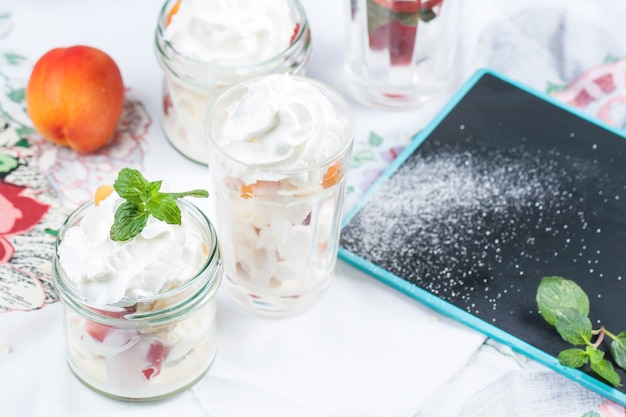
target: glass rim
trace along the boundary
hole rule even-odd
[[[274,56],[259,62],[245,65],[240,64],[224,65],[215,64],[190,57],[182,53],[169,41],[165,39],[165,28],[164,24],[168,10],[168,6],[173,2],[185,0],[167,0],[161,8],[159,14],[155,37],[155,42],[157,50],[161,57],[168,57],[167,49],[171,50],[175,55],[179,59],[186,65],[192,64],[206,69],[221,70],[232,70],[244,68],[249,69],[262,68],[275,62],[281,63],[285,56],[298,49],[303,38],[310,38],[310,30],[308,20],[305,9],[299,0],[287,0],[290,4],[295,5],[297,12],[297,16],[301,17],[301,20],[296,19],[296,23],[299,25],[297,33],[289,46]]]
[[[347,100],[335,89],[327,84],[316,79],[300,75],[286,74],[271,74],[252,78],[234,85],[230,87],[220,94],[211,104],[205,118],[205,138],[211,145],[211,151],[216,151],[223,157],[244,167],[251,172],[265,173],[283,176],[293,176],[309,172],[316,171],[329,165],[342,158],[342,156],[349,152],[353,144],[356,131],[356,122],[353,110]],[[222,147],[218,145],[212,132],[211,125],[212,120],[215,115],[215,111],[223,101],[227,99],[232,95],[252,84],[266,77],[275,75],[282,76],[287,76],[299,81],[303,81],[314,85],[322,91],[331,101],[334,107],[338,106],[344,111],[347,121],[346,135],[349,139],[345,140],[341,147],[331,155],[318,163],[302,168],[282,168],[268,167],[263,164],[252,164],[242,161],[234,156],[224,151]]]
[[[124,297],[115,303],[107,304],[97,304],[90,302],[75,291],[75,286],[67,279],[66,275],[59,262],[58,249],[66,231],[84,217],[84,213],[95,204],[92,200],[84,203],[68,215],[57,233],[52,271],[53,285],[62,287],[57,290],[61,299],[72,304],[73,308],[101,321],[105,320],[114,322],[119,320],[156,319],[167,317],[173,314],[187,311],[203,300],[198,298],[198,294],[208,293],[209,299],[217,290],[222,277],[219,271],[221,264],[221,259],[216,229],[201,209],[185,199],[178,199],[199,224],[206,224],[208,235],[212,243],[206,258],[198,272],[178,287],[152,296],[132,298]],[[180,295],[191,290],[191,295],[186,302],[177,302],[164,308],[152,311],[138,312],[129,311],[120,318],[107,316],[98,312],[117,312],[124,311],[127,306],[143,303],[148,304]],[[200,280],[206,275],[206,283]]]

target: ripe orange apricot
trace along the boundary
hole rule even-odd
[[[120,71],[114,60],[104,52],[92,47],[80,45],[66,48],[58,48],[50,50],[37,61],[30,75],[25,94],[27,111],[36,130],[47,139],[55,143],[67,146],[80,152],[91,153],[106,144],[113,134],[122,112],[124,103],[124,85]]]

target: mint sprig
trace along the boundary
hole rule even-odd
[[[110,230],[110,238],[115,241],[123,241],[131,239],[141,232],[146,225],[150,215],[168,224],[181,224],[181,212],[176,202],[178,198],[191,197],[206,198],[210,194],[205,190],[195,190],[179,193],[168,193],[160,192],[162,181],[147,181],[137,169],[123,168],[119,173],[114,185],[114,189],[120,197],[126,200],[117,209],[114,218],[114,222]]]
[[[626,330],[616,335],[603,326],[594,330],[589,317],[589,299],[586,293],[573,281],[560,277],[544,277],[541,281],[536,294],[536,299],[540,314],[547,322],[555,327],[557,331],[566,342],[576,346],[583,346],[584,348],[572,348],[562,351],[558,356],[559,363],[567,367],[579,368],[588,364],[595,373],[615,387],[621,386],[621,379],[610,361],[605,358],[605,352],[600,348],[606,336],[611,339],[610,352],[615,363],[621,368],[626,370]]]

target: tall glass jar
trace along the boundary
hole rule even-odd
[[[229,87],[251,78],[272,73],[303,74],[311,52],[311,32],[305,11],[299,0],[287,0],[295,25],[290,45],[271,59],[249,65],[218,65],[191,58],[179,52],[174,44],[165,39],[165,31],[169,20],[183,0],[167,0],[160,12],[155,38],[157,59],[164,72],[162,126],[168,140],[176,150],[191,160],[206,165],[208,161],[208,151],[204,130],[204,122],[206,114],[213,100]]]
[[[402,108],[422,105],[455,84],[454,71],[460,37],[459,26],[462,11],[458,0],[343,0],[347,10],[347,39],[345,53],[345,65],[349,87],[354,96],[366,102],[389,108]]]
[[[78,294],[77,288],[67,276],[60,262],[59,248],[68,230],[78,225],[95,203],[86,203],[71,214],[58,232],[56,244],[56,254],[53,260],[53,281],[64,307],[64,326],[67,349],[66,358],[71,371],[88,387],[104,395],[127,401],[149,401],[161,399],[175,394],[194,384],[207,372],[216,354],[216,304],[215,295],[222,278],[223,266],[215,230],[207,218],[196,206],[183,200],[178,201],[186,207],[191,219],[203,235],[203,251],[206,255],[206,260],[197,274],[181,286],[150,297],[129,299],[125,298],[114,304],[100,305],[91,304]]]

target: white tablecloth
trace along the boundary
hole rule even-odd
[[[32,311],[11,311],[0,314],[0,415],[4,417],[45,416],[213,416],[318,416],[332,417],[382,416],[386,417],[459,415],[478,391],[514,372],[555,374],[538,365],[520,366],[516,355],[493,354],[494,345],[482,347],[486,337],[434,312],[415,301],[339,261],[336,280],[322,303],[306,314],[284,319],[261,318],[239,310],[221,291],[218,295],[218,355],[208,375],[191,389],[167,401],[151,404],[131,404],[107,399],[87,389],[74,378],[64,361],[60,302],[52,302]],[[188,161],[173,150],[160,131],[161,72],[155,59],[153,37],[160,1],[148,0],[86,2],[78,0],[0,2],[0,11],[11,12],[9,32],[0,41],[0,51],[17,53],[27,59],[16,68],[2,68],[13,84],[26,83],[28,66],[51,48],[81,44],[94,46],[108,52],[120,66],[128,96],[144,114],[140,145],[124,155],[110,154],[111,159],[71,159],[48,150],[39,159],[68,209],[80,196],[80,189],[70,189],[72,174],[87,189],[113,178],[114,171],[128,164],[138,165],[149,179],[165,179],[172,189],[208,188],[207,168]],[[542,1],[456,0],[464,10],[462,47],[456,73],[460,82],[486,64],[544,91],[550,83],[572,89],[572,83],[592,68],[599,69],[626,56],[626,27],[621,23],[626,10],[622,1]],[[322,80],[343,93],[352,103],[357,119],[356,149],[371,147],[367,140],[375,134],[385,139],[383,150],[400,148],[436,114],[453,92],[449,91],[420,110],[387,111],[354,102],[346,90],[341,58],[345,23],[340,0],[303,0],[313,32],[313,52],[306,75]],[[572,412],[581,416],[587,408],[596,410],[604,400],[571,382],[574,395],[588,395],[591,400]],[[358,189],[349,202],[358,199],[361,176],[367,175],[365,168],[350,174]],[[588,110],[598,114],[608,98],[598,96]],[[196,201],[211,216],[215,200]],[[625,122],[619,108],[609,112],[615,124]],[[378,170],[386,163],[384,156],[371,169]],[[507,415],[541,415],[517,413],[514,408]]]

